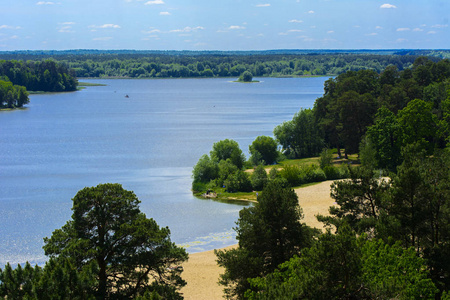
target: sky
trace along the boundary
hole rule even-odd
[[[450,49],[450,0],[245,0],[39,0],[0,0],[0,51],[21,50],[49,50],[92,49],[111,50],[124,49],[147,50],[260,50],[283,49]]]

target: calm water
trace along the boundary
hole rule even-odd
[[[157,221],[160,226],[170,226],[173,241],[186,247],[190,253],[236,244],[233,228],[242,205],[194,198],[190,192],[192,168],[203,154],[209,153],[214,142],[227,138],[236,140],[247,156],[249,144],[259,135],[272,135],[273,128],[285,120],[290,120],[299,109],[312,107],[315,99],[322,95],[325,78],[282,79],[264,78],[260,83],[252,84],[233,83],[225,79],[139,80],[84,80],[108,85],[99,87],[90,87],[79,92],[30,96],[30,103],[26,109],[0,112],[0,268],[8,261],[14,264],[28,261],[42,264],[46,259],[42,249],[43,237],[50,236],[53,230],[61,227],[71,216],[71,199],[81,188],[109,182],[120,182],[125,189],[133,190],[141,201],[141,210]]]

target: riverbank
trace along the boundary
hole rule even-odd
[[[189,261],[183,264],[184,270],[182,277],[187,281],[187,285],[181,290],[185,299],[198,300],[206,300],[223,299],[223,286],[218,285],[219,276],[224,270],[216,264],[216,257],[213,250],[203,252],[190,254]],[[328,215],[328,208],[334,204],[334,200],[330,196],[330,186],[333,181],[325,181],[318,184],[298,188],[294,189],[298,197],[300,206],[303,210],[304,217],[302,221],[308,225],[316,228],[323,229],[323,224],[316,220],[316,214]],[[238,246],[234,245],[223,249],[231,249]]]

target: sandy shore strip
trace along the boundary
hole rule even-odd
[[[189,260],[183,264],[184,270],[182,277],[187,281],[187,285],[180,291],[186,300],[215,300],[224,299],[223,286],[218,285],[219,275],[225,271],[216,264],[216,257],[213,250],[204,252],[189,254]],[[303,210],[304,217],[303,222],[310,226],[322,229],[324,225],[317,221],[315,215],[319,214],[328,215],[328,208],[334,204],[334,200],[330,196],[330,186],[333,181],[326,181],[311,186],[295,189],[299,199],[299,203]],[[236,245],[224,248],[225,249],[231,249],[238,246]]]

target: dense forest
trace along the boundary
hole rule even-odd
[[[0,76],[6,78],[15,85],[25,86],[27,90],[32,91],[60,92],[67,91],[72,91],[76,90],[78,82],[73,71],[68,69],[64,64],[58,63],[52,60],[36,61],[0,60]]]
[[[292,119],[274,128],[274,137],[260,136],[249,146],[250,158],[247,162],[236,141],[225,140],[215,143],[209,155],[203,155],[193,169],[193,191],[204,191],[208,194],[258,191],[257,202],[253,207],[241,210],[236,229],[239,248],[217,251],[218,264],[226,269],[220,280],[228,297],[244,299],[449,299],[450,279],[450,134],[450,60],[446,59],[435,62],[425,57],[418,57],[410,68],[399,71],[396,66],[389,66],[380,73],[370,70],[348,71],[326,81],[324,87],[324,95],[316,100],[313,109],[301,109]],[[297,197],[292,188],[305,183],[340,178],[348,178],[331,184],[331,197],[336,201],[328,216],[316,216],[328,229],[324,234],[301,223],[302,216]],[[286,164],[266,167],[286,158],[298,159],[320,155],[319,162],[300,166]],[[358,166],[344,165],[338,166],[332,162],[358,153]],[[253,172],[244,172],[245,167],[253,168]]]
[[[55,60],[67,67],[74,70],[77,77],[122,78],[175,78],[198,77],[238,77],[248,70],[254,76],[269,76],[273,77],[315,75],[337,75],[350,70],[355,71],[366,69],[374,70],[379,73],[389,65],[395,65],[399,70],[408,69],[419,55],[426,55],[436,61],[449,55],[448,50],[436,51],[412,50],[408,52],[392,50],[282,50],[260,51],[143,51],[122,50],[112,51],[89,50],[72,50],[68,51],[28,51],[0,52],[0,58],[26,61],[30,60],[34,61],[50,59]]]

